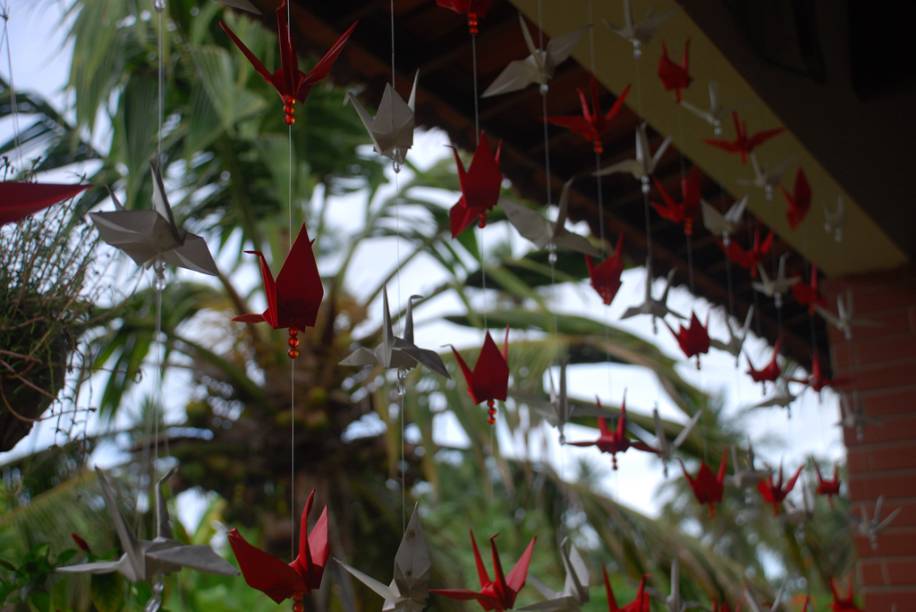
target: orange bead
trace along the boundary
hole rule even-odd
[[[288,355],[290,359],[297,359],[300,353],[297,349],[291,349],[288,351]]]

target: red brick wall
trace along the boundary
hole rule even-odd
[[[864,504],[870,515],[879,494],[884,496],[884,515],[899,507],[903,509],[891,525],[880,534],[877,550],[872,550],[866,538],[856,535],[858,595],[869,612],[890,611],[895,603],[897,611],[916,610],[916,269],[910,267],[899,270],[831,280],[823,284],[831,308],[835,308],[836,294],[849,290],[853,295],[855,318],[873,320],[879,327],[854,327],[852,338],[848,342],[841,332],[831,328],[830,339],[834,377],[850,377],[843,400],[863,408],[865,415],[880,420],[865,427],[861,441],[854,430],[845,430],[844,437],[848,451],[849,495],[856,514]]]

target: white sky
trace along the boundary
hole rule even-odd
[[[644,270],[638,268],[624,273],[624,283],[612,306],[606,309],[588,285],[564,286],[551,294],[558,312],[600,317],[644,338],[653,339],[666,353],[682,360],[679,370],[685,379],[710,393],[722,395],[730,415],[761,399],[760,387],[736,370],[733,356],[714,352],[704,357],[701,372],[683,359],[676,343],[663,326],[654,337],[648,317],[617,321],[624,308],[642,300]],[[69,65],[69,50],[63,47],[63,34],[57,27],[62,3],[54,1],[11,0],[10,34],[16,89],[40,92],[60,105],[65,99],[61,93]],[[760,456],[774,464],[783,459],[790,468],[811,454],[839,460],[845,452],[836,423],[838,411],[837,397],[826,390],[821,401],[814,392],[806,391],[794,405],[790,421],[782,410],[758,411],[744,419],[744,430],[755,442],[771,437],[783,442],[778,445],[757,445]],[[571,456],[588,457],[608,472],[603,486],[619,500],[652,515],[660,508],[655,489],[663,481],[659,462],[646,454],[631,452],[620,457],[620,471],[611,473],[610,459],[594,449],[560,448],[554,431],[546,432],[551,460],[560,467],[574,465]],[[584,397],[599,396],[616,404],[624,388],[628,388],[628,408],[649,413],[657,400],[662,416],[685,420],[672,401],[660,389],[652,373],[630,366],[610,366],[610,390],[608,366],[577,366],[569,369],[570,395]],[[394,261],[394,241],[376,243],[359,250],[348,285],[355,292],[380,276],[379,261]],[[480,333],[437,321],[418,328],[417,343],[433,347],[443,344],[443,338],[459,346],[480,345]],[[401,278],[400,296],[420,294],[439,283],[443,274],[433,262],[419,260]],[[445,154],[446,135],[435,131],[418,134],[410,159],[422,167]],[[355,228],[353,220],[361,218],[361,197],[337,198],[330,208],[329,221],[343,230]],[[171,421],[181,417],[186,396],[184,374],[172,375],[166,389],[165,406]],[[702,320],[710,306],[681,289],[672,291],[670,306],[686,315],[693,307]],[[428,321],[441,314],[461,311],[458,300],[447,295],[421,308],[417,320]],[[47,445],[53,438],[52,425],[39,426],[11,452],[18,454]],[[193,522],[201,508],[201,497],[187,494],[181,497],[180,512],[186,521]],[[771,351],[764,342],[752,337],[746,345],[755,365],[767,360]],[[461,442],[454,427],[444,420],[437,425],[441,440]],[[595,431],[570,425],[566,433],[569,440],[591,438]],[[153,372],[149,372],[140,388],[126,400],[134,403],[152,388]],[[504,240],[506,229],[493,224],[484,232],[487,242]],[[720,310],[711,315],[710,334],[725,337]],[[95,458],[101,463],[109,463],[116,457],[106,454]],[[8,77],[5,56],[0,63],[0,73]],[[501,439],[507,449],[511,442],[503,429]],[[10,126],[0,124],[0,134],[8,136]],[[523,250],[523,240],[516,236],[514,248]],[[485,296],[477,296],[475,304],[485,306]],[[456,199],[450,195],[442,199],[450,205]],[[671,477],[680,477],[679,470],[672,470]],[[252,272],[249,283],[259,282]],[[391,300],[397,300],[394,286]]]

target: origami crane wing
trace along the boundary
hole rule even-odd
[[[24,182],[0,182],[0,226],[18,221],[43,209],[55,204],[74,197],[89,187],[89,185],[74,185],[31,183]]]
[[[168,264],[177,267],[181,267],[193,271],[218,277],[219,272],[215,262],[204,239],[197,235],[186,233],[182,245],[161,254],[161,259]]]
[[[259,251],[244,251],[248,254],[253,254],[257,256],[259,260],[259,268],[261,275],[268,307],[263,314],[251,313],[253,314],[245,314],[233,317],[232,321],[239,322],[252,323],[266,322],[273,327],[278,327],[277,312],[277,287],[272,273],[263,254]]]
[[[389,586],[379,581],[365,573],[335,558],[338,565],[386,601],[391,601],[398,598],[400,595]]]
[[[701,204],[701,212],[704,225],[711,233],[718,234],[726,234],[730,232],[731,228],[731,224],[726,220],[725,216],[709,203],[702,199]]]
[[[172,540],[163,545],[147,551],[145,556],[159,562],[173,566],[189,568],[208,573],[229,576],[237,575],[235,568],[212,550],[208,545],[182,545]]]
[[[374,149],[380,154],[384,154],[384,149],[379,140],[379,134],[382,130],[377,122],[377,120],[381,114],[382,104],[380,102],[379,113],[374,119],[365,107],[353,93],[348,91],[345,98],[354,108],[360,121],[371,139]],[[386,84],[385,90],[383,94],[383,103],[389,93],[390,84]]]
[[[540,248],[546,247],[553,239],[552,225],[540,214],[512,200],[504,200],[501,205],[509,221],[522,236]]]
[[[320,81],[327,77],[353,32],[358,25],[358,21],[355,21],[341,34],[335,42],[304,77],[299,84],[296,93],[296,97],[300,99],[304,98],[307,94],[310,88]],[[294,50],[291,49],[294,58]]]
[[[513,568],[505,579],[505,583],[515,595],[524,587],[527,577],[533,554],[534,547],[536,543],[536,538],[532,538]]]
[[[549,66],[555,67],[568,59],[581,40],[586,28],[582,28],[561,36],[551,38],[547,45],[546,50]]]
[[[90,213],[90,217],[97,228],[102,240],[124,252],[139,266],[147,265],[158,257],[179,246],[179,242],[175,239],[173,229],[166,219],[154,210],[116,210],[112,211]]]
[[[260,15],[261,11],[257,7],[247,0],[219,0],[222,5],[234,8]]]
[[[182,234],[177,225],[169,202],[166,194],[160,168],[157,161],[153,160],[150,163],[150,167],[153,190],[152,197],[153,209],[166,220],[176,242],[180,243],[183,238]]]
[[[432,566],[429,548],[418,515],[418,509],[416,505],[408,523],[395,557],[394,572],[394,579],[401,596],[417,601],[425,600],[428,593],[428,582]]]
[[[293,327],[300,329],[314,326],[319,308],[323,299],[324,291],[313,250],[312,243],[309,238],[305,224],[302,224],[298,235],[276,280],[276,307],[278,315],[278,325],[282,327]]]
[[[395,339],[395,346],[398,350],[406,354],[416,361],[424,366],[431,371],[446,378],[451,378],[445,365],[438,353],[432,350],[424,349],[408,343],[400,339]]]
[[[132,573],[130,569],[130,564],[125,554],[117,561],[105,561],[93,562],[64,566],[56,568],[55,571],[62,573],[97,574],[106,574],[118,572],[123,574],[132,581],[140,579]]]
[[[142,579],[145,575],[145,566],[141,544],[132,532],[128,529],[127,524],[116,503],[114,494],[110,484],[104,472],[97,466],[96,471],[103,496],[119,540],[124,551],[124,555],[136,579]]]
[[[243,54],[249,62],[262,77],[266,81],[275,87],[278,87],[273,74],[271,73],[261,61],[229,27],[224,21],[220,20],[219,27],[228,35],[230,39]]]
[[[646,174],[642,163],[635,159],[626,159],[605,167],[593,173],[593,176],[602,177],[618,173],[631,174],[634,178],[639,179]]]
[[[237,560],[242,574],[247,584],[253,588],[263,592],[278,604],[297,593],[305,591],[303,581],[293,568],[275,557],[248,543],[236,529],[231,529],[228,535],[229,542]]]
[[[671,444],[672,449],[678,449],[686,440],[698,422],[703,413],[697,411],[679,433]]]
[[[520,13],[519,18],[521,27],[530,55],[524,59],[511,61],[487,88],[481,96],[485,98],[520,90],[534,83],[545,81],[548,75],[544,73],[545,69],[538,60],[543,54],[533,43],[524,19]]]
[[[497,347],[491,335],[487,332],[482,348],[473,372],[474,385],[480,397],[491,397],[502,401],[506,399],[509,370],[506,359]],[[508,325],[506,331],[506,338],[508,338]]]

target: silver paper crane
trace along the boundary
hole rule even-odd
[[[879,496],[876,500],[872,516],[869,516],[867,511],[864,505],[860,506],[861,518],[853,516],[850,519],[860,535],[867,538],[872,550],[877,550],[878,546],[878,537],[883,530],[889,526],[900,512],[903,508],[897,508],[888,514],[886,517],[882,518],[882,509],[884,501],[884,496]]]
[[[785,253],[779,257],[776,277],[771,279],[768,275],[764,266],[758,263],[758,269],[760,281],[752,283],[753,289],[774,300],[775,308],[781,308],[783,303],[782,298],[790,289],[795,284],[801,280],[797,277],[786,278],[786,264],[788,253]]]
[[[352,104],[361,122],[371,138],[376,152],[392,160],[395,171],[399,171],[405,160],[408,150],[412,147],[415,124],[415,102],[419,71],[416,71],[408,101],[405,102],[390,83],[386,84],[376,115],[372,117],[355,95],[348,91],[345,99]]]
[[[387,585],[337,559],[339,565],[354,577],[383,598],[382,612],[421,612],[425,609],[428,597],[430,575],[432,566],[429,548],[415,507],[406,528],[394,560],[394,575],[392,581]]]
[[[746,454],[747,458],[747,467],[742,467],[735,447],[730,448],[732,461],[732,473],[726,477],[726,481],[732,486],[736,488],[743,489],[754,486],[763,478],[765,478],[770,474],[770,470],[756,468],[755,461],[755,455],[752,444],[748,442]]]
[[[671,138],[667,137],[661,142],[653,155],[651,151],[646,130],[648,125],[644,122],[637,127],[635,138],[635,158],[623,160],[596,171],[593,176],[602,177],[617,173],[628,173],[641,182],[641,187],[644,194],[648,194],[650,190],[650,179],[662,157],[671,143]]]
[[[386,369],[405,371],[412,369],[421,364],[433,372],[447,378],[451,378],[440,356],[434,351],[417,347],[414,343],[414,327],[412,309],[413,302],[423,298],[415,295],[409,297],[405,318],[404,337],[400,338],[394,335],[390,313],[386,286],[383,292],[383,313],[382,342],[373,350],[360,347],[340,362],[341,365],[356,366],[380,366]]]
[[[774,381],[774,390],[772,394],[752,406],[754,408],[762,408],[775,407],[784,408],[789,412],[792,405],[797,398],[799,394],[793,394],[789,386],[789,380],[788,373],[785,372]]]
[[[663,13],[656,13],[650,8],[641,21],[634,21],[631,0],[623,0],[624,22],[622,26],[617,25],[605,20],[605,25],[615,34],[621,37],[632,45],[634,58],[640,58],[644,47],[649,43],[663,23],[673,15],[675,11],[667,11]]]
[[[836,425],[845,429],[853,429],[856,435],[857,441],[861,442],[864,437],[864,431],[867,426],[879,424],[880,419],[866,415],[862,406],[858,405],[852,406],[848,397],[842,397],[840,405],[840,409],[841,413],[840,418]]]
[[[853,327],[857,326],[870,327],[880,327],[879,323],[865,319],[854,319],[854,311],[853,296],[851,292],[847,292],[844,297],[842,294],[837,296],[837,313],[835,315],[828,310],[820,306],[815,307],[818,313],[829,323],[842,332],[846,340],[851,340],[853,333]]]
[[[846,207],[844,198],[841,194],[837,199],[837,204],[835,210],[824,209],[824,229],[827,234],[832,235],[836,242],[842,242],[843,238],[844,229],[846,222]]]
[[[731,110],[722,106],[719,100],[718,89],[718,83],[715,81],[710,81],[707,85],[708,97],[709,101],[707,107],[703,108],[697,106],[689,102],[685,99],[680,102],[681,106],[711,126],[715,135],[721,134],[722,130],[722,123]]]
[[[724,320],[728,335],[728,340],[721,340],[710,337],[710,346],[730,354],[735,357],[736,367],[739,365],[744,344],[749,332],[750,325],[752,321],[754,312],[754,307],[750,306],[747,311],[743,325],[737,329],[734,328],[730,318],[726,313]]]
[[[667,303],[669,293],[676,270],[672,269],[668,272],[665,288],[660,297],[656,299],[652,294],[653,277],[652,273],[651,260],[647,259],[644,301],[638,305],[627,308],[620,319],[626,319],[641,315],[648,315],[652,317],[653,333],[657,333],[657,319],[664,319],[668,314],[684,321],[686,317],[668,308]]]
[[[553,76],[557,66],[568,59],[584,34],[586,27],[551,39],[544,49],[539,48],[534,42],[524,17],[520,13],[518,16],[521,30],[530,55],[524,59],[510,62],[481,96],[485,98],[520,90],[534,83],[538,84],[543,92],[547,91],[549,81]]]
[[[755,153],[751,153],[750,158],[754,174],[754,178],[750,180],[744,179],[737,179],[738,184],[755,187],[763,191],[767,200],[772,200],[775,189],[779,186],[783,178],[789,167],[793,162],[794,158],[788,158],[778,163],[771,165],[764,165],[758,159]]]
[[[653,409],[653,417],[656,440],[655,446],[659,458],[662,462],[664,478],[668,477],[668,463],[673,460],[675,451],[684,443],[698,422],[703,413],[697,411],[685,425],[674,439],[675,440],[669,442],[668,436],[665,435],[664,426],[659,414],[658,410],[657,403]]]
[[[570,544],[567,551],[567,543],[565,539],[561,544],[561,554],[566,576],[562,591],[554,591],[536,579],[532,577],[531,583],[546,600],[519,609],[519,610],[549,612],[579,612],[584,604],[590,599],[588,594],[590,575],[587,565],[578,550]]]
[[[712,233],[720,236],[724,245],[728,246],[731,240],[731,236],[735,233],[748,203],[748,196],[745,195],[733,203],[724,214],[720,212],[713,206],[704,200],[701,200],[701,210],[703,222],[706,229]]]

